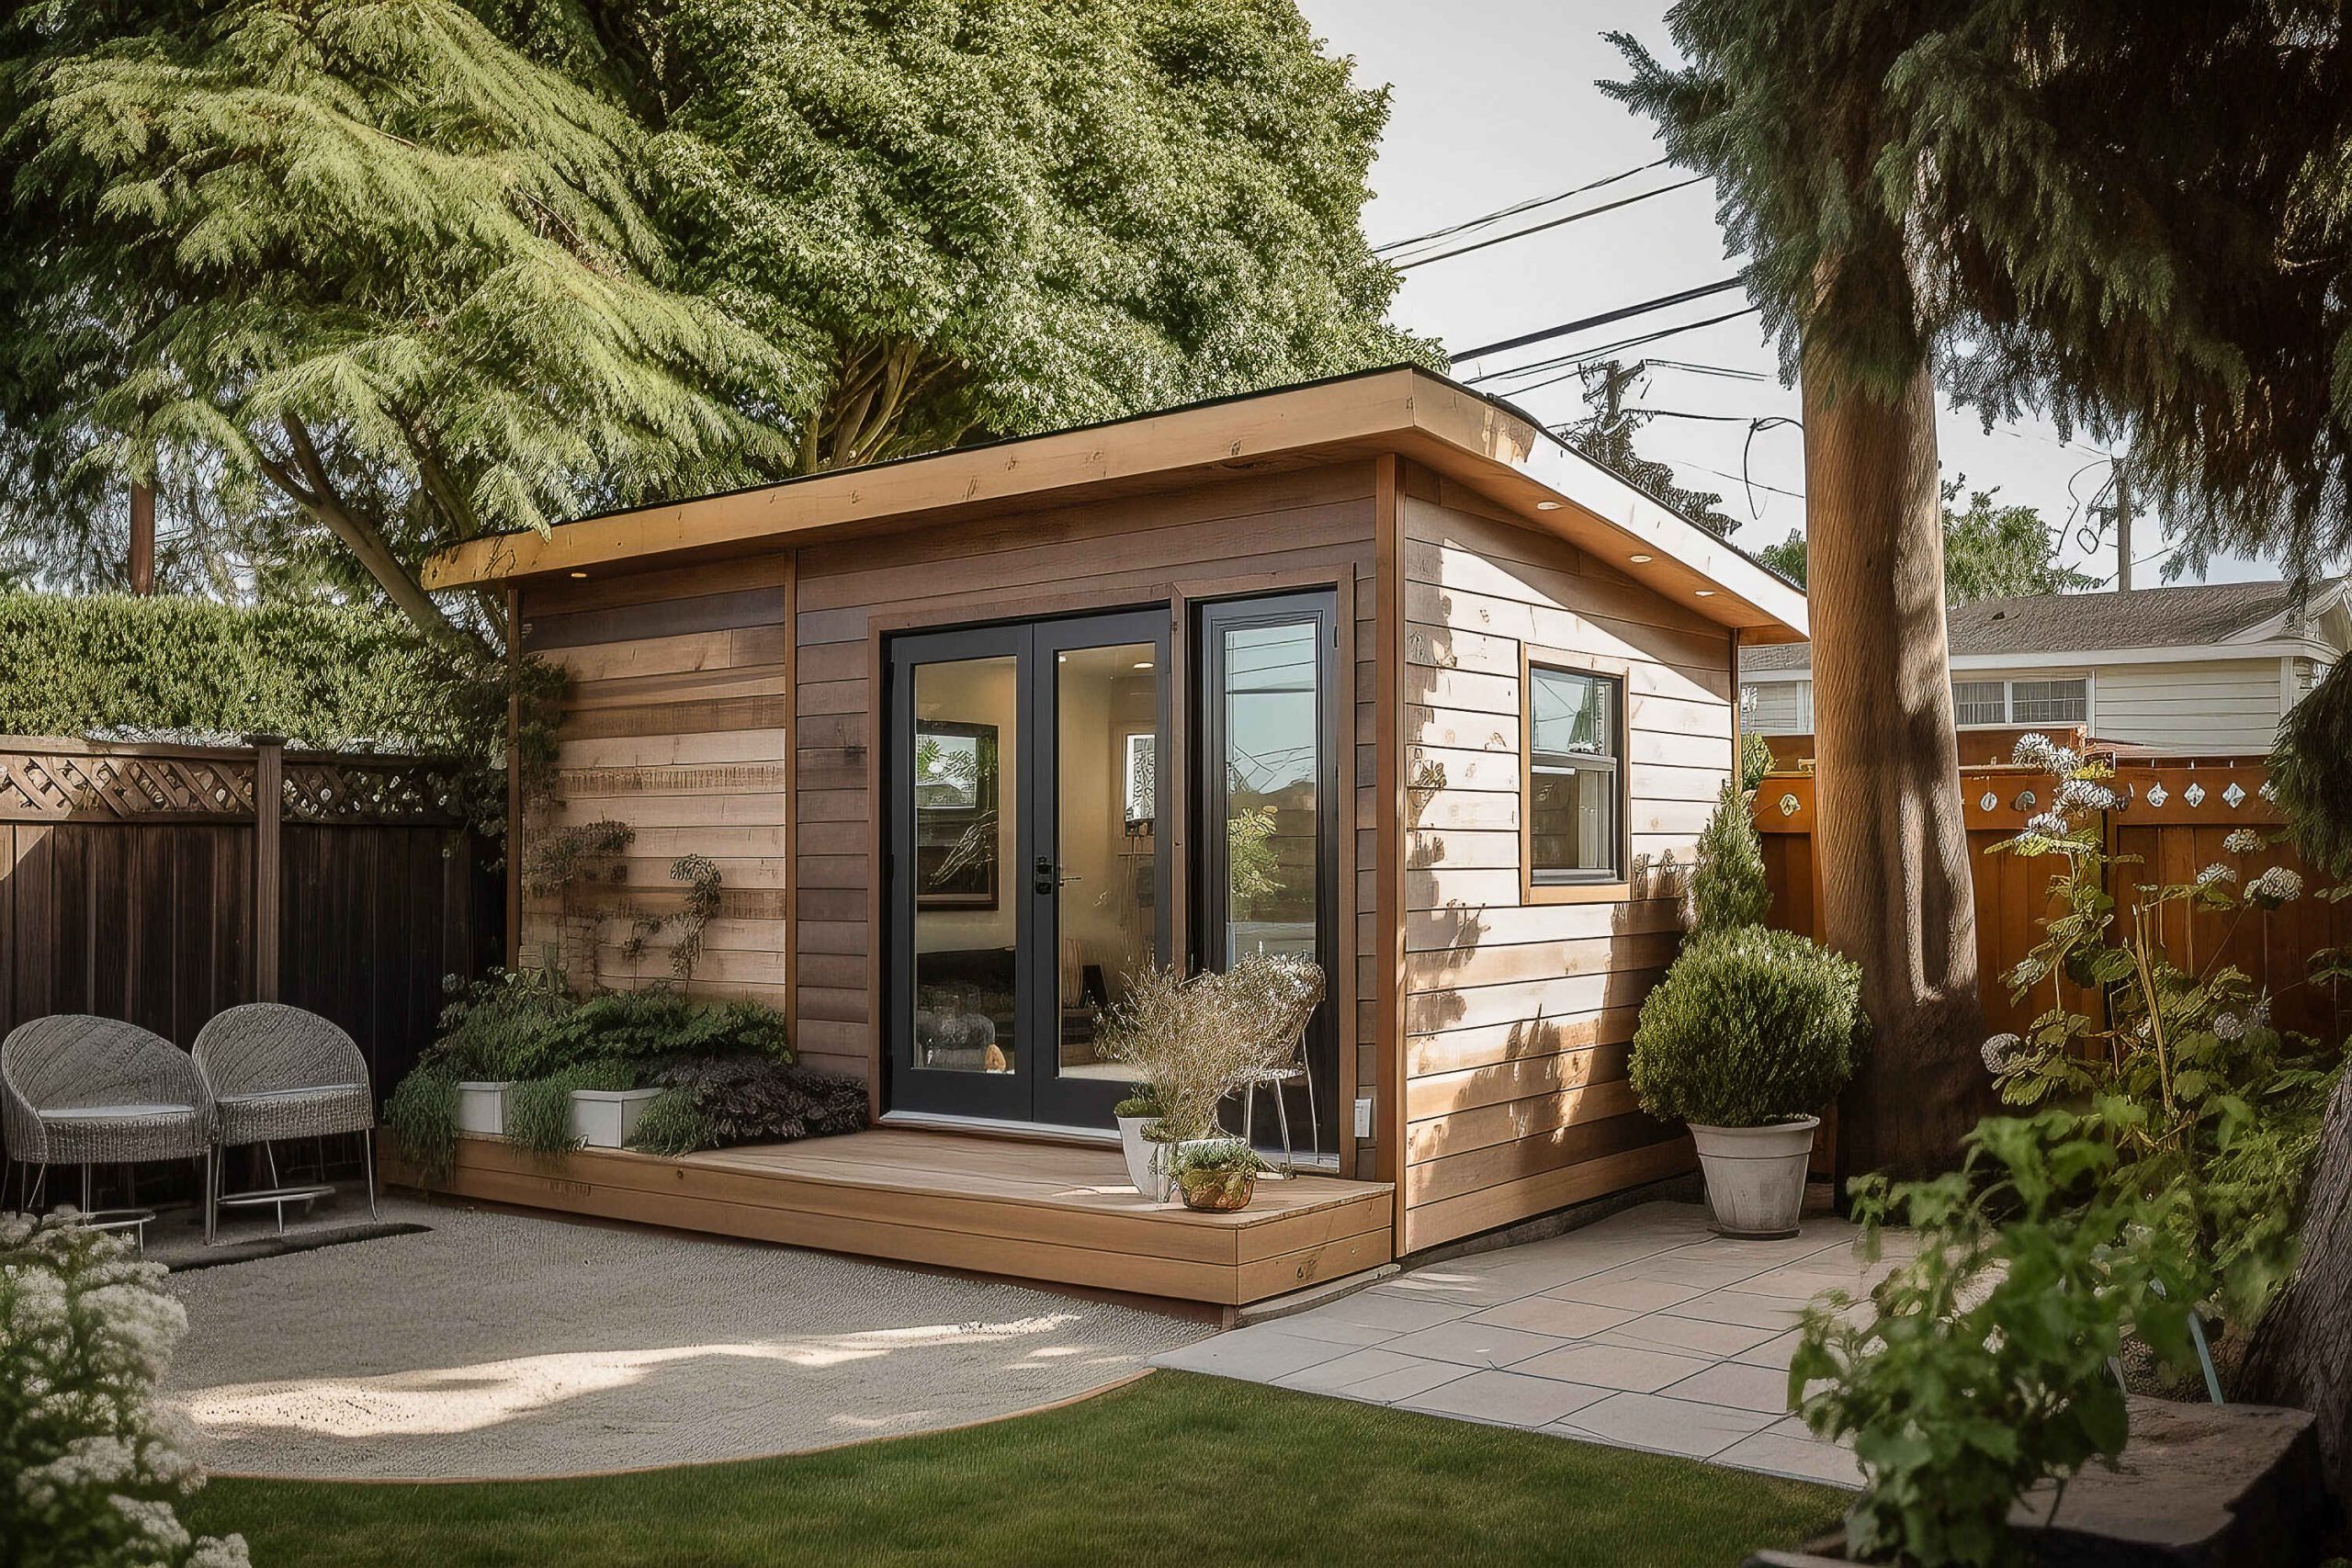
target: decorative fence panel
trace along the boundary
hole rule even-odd
[[[2116,853],[2139,860],[2111,866],[2108,891],[2123,903],[2135,885],[2186,882],[2209,863],[2228,863],[2247,876],[2270,864],[2283,864],[2304,875],[2308,887],[2322,886],[2288,844],[2270,846],[2256,856],[2232,857],[2222,843],[2232,829],[2247,826],[2269,835],[2281,826],[2279,815],[2260,790],[2267,773],[2259,764],[2167,759],[2124,761],[2112,782],[2123,803],[2104,816],[2103,828]],[[1982,993],[1989,1031],[2020,1030],[2051,1003],[2047,987],[2017,1002],[2003,976],[2037,943],[2056,862],[1986,852],[2050,803],[2047,775],[2012,766],[1977,765],[1961,769],[1975,899]],[[2199,970],[2219,958],[2244,970],[2274,998],[2274,1020],[2283,1028],[2341,1040],[2352,1024],[2352,994],[2308,980],[2304,963],[2317,948],[2352,943],[2352,900],[2332,903],[2307,896],[2278,910],[2191,914],[2178,904],[2165,910],[2163,941],[2175,964]],[[1819,937],[1823,880],[1838,874],[1816,853],[1815,779],[1811,773],[1772,773],[1758,790],[1754,807],[1772,894],[1770,923]],[[2068,1005],[2098,1017],[2098,997],[2076,989]]]
[[[458,807],[455,766],[428,759],[289,752],[266,738],[246,748],[144,746],[0,737],[0,1031],[51,1012],[86,1012],[130,1020],[187,1047],[212,1014],[244,1000],[277,999],[314,1010],[347,1029],[368,1058],[379,1096],[389,1092],[430,1040],[446,975],[476,976],[502,956],[503,897],[492,846],[469,829]],[[276,801],[277,810],[256,812],[254,800]]]

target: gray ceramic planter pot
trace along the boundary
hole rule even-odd
[[[1801,1218],[1809,1157],[1819,1119],[1808,1116],[1794,1121],[1757,1127],[1733,1128],[1691,1124],[1690,1129],[1704,1174],[1707,1196],[1718,1231],[1730,1237],[1770,1238],[1796,1235]]]

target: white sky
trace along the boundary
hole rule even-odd
[[[1627,29],[1661,54],[1669,50],[1662,0],[1485,0],[1433,10],[1422,0],[1299,0],[1304,13],[1333,51],[1354,56],[1360,84],[1392,85],[1392,110],[1363,221],[1375,244],[1399,240],[1633,168],[1660,156],[1649,123],[1602,96],[1592,84],[1622,73],[1620,57],[1600,35],[1606,28]],[[1738,269],[1725,255],[1709,181],[1634,206],[1407,273],[1393,314],[1401,326],[1439,336],[1453,352],[1724,278]],[[1803,526],[1803,502],[1758,487],[1752,509],[1739,473],[1780,491],[1803,491],[1802,434],[1790,424],[1749,435],[1745,423],[1657,418],[1635,438],[1642,456],[1671,464],[1684,485],[1722,491],[1725,513],[1743,521],[1736,540],[1751,550]],[[1938,430],[1943,470],[2061,523],[2100,489],[2108,475],[2101,457],[2080,438],[2065,446],[2045,423],[1983,429],[1976,414],[1947,409]],[[1779,385],[1776,357],[1751,315],[1627,353],[1766,373],[1761,383],[1657,368],[1629,400],[1638,406],[1749,417],[1798,415],[1796,393]],[[1736,290],[1455,369],[1461,378],[1738,309],[1748,301]],[[1575,378],[1509,397],[1551,423],[1581,412],[1580,388]],[[1689,176],[1668,166],[1530,215],[1536,221]],[[2159,582],[2164,547],[2155,518],[2135,525],[2136,584]],[[2113,536],[2087,552],[2069,528],[2061,558],[2103,579],[2115,570]],[[2276,575],[2262,563],[2217,558],[2208,575],[2215,581]]]

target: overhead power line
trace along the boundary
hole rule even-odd
[[[1461,234],[1611,185],[1665,164],[1669,160],[1662,158],[1548,196],[1521,201],[1489,213],[1452,224],[1418,236],[1385,243],[1373,247],[1375,254],[1385,254]]]
[[[1759,308],[1751,306],[1734,311],[1600,344],[1576,354],[1467,378],[1469,384],[1513,378],[1520,375],[1568,367],[1559,374],[1504,389],[1505,395],[1517,397],[1555,385],[1577,376],[1585,366],[1619,353],[1686,333],[1702,329],[1758,313]]]
[[[1419,255],[1395,265],[1394,270],[1399,272],[1452,259],[1615,210],[1694,185],[1711,176],[1699,175],[1498,235],[1493,236],[1448,250]]]
[[[1654,299],[1484,345],[1451,356],[1451,363],[1457,365],[1491,354],[1504,352],[1628,319],[1741,287],[1744,277],[1738,276]]]

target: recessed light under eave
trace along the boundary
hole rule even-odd
[[[1561,509],[1564,503],[1557,500],[1543,500],[1536,502],[1536,511],[1550,512]]]
[[[1645,553],[1634,553],[1627,558],[1632,564],[1648,564],[1655,558],[1650,555]]]

